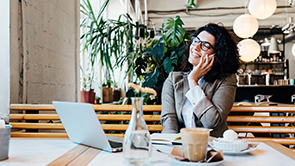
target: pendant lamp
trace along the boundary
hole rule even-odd
[[[238,36],[242,38],[252,37],[258,30],[258,23],[257,19],[252,16],[249,14],[244,14],[235,19],[234,24],[233,22],[233,27],[234,33]]]
[[[275,12],[277,5],[276,0],[250,0],[248,7],[249,11],[251,15],[258,19],[265,19],[271,16]]]
[[[259,55],[261,50],[259,45],[255,40],[251,39],[244,39],[238,43],[239,53],[241,57],[240,58],[241,60],[245,62],[249,62],[255,60]]]
[[[269,50],[268,48],[268,53],[280,53],[280,52],[276,38],[272,37],[270,43]]]

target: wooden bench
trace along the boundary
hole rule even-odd
[[[24,114],[10,113],[10,124],[12,127],[11,137],[50,137],[57,138],[68,137],[64,130],[63,126],[60,122],[59,116],[56,114],[55,109],[52,104],[10,104],[10,111],[39,111],[39,113],[31,114]],[[124,137],[124,133],[128,126],[129,119],[130,121],[132,105],[92,105],[97,114],[98,119],[100,120],[103,128],[107,135],[111,135],[115,136]],[[147,125],[150,132],[158,132],[162,131],[162,127],[160,123],[160,119],[161,105],[143,105],[144,117],[147,122]],[[39,132],[28,132],[26,131],[36,130]],[[32,121],[37,121],[34,123],[30,122]],[[46,114],[41,112],[47,112]],[[109,122],[113,124],[107,123]]]
[[[255,141],[260,140],[272,140],[284,145],[295,145],[295,138],[289,137],[289,134],[295,134],[295,116],[286,116],[286,114],[295,113],[295,105],[263,106],[258,106],[254,105],[248,106],[238,106],[234,105],[231,111],[233,113],[249,113],[252,115],[232,115],[228,116],[229,128],[234,130],[239,133],[262,133],[269,134],[271,137],[247,137],[247,139]],[[49,104],[50,105],[41,104],[37,105],[31,104],[10,104],[10,110],[38,110],[40,114],[15,114],[17,113],[10,114],[10,123],[12,126],[13,131],[11,133],[11,137],[67,137],[63,125],[59,122],[59,118],[55,111],[53,105]],[[97,113],[97,117],[101,122],[103,128],[108,135],[123,137],[124,136],[124,132],[127,128],[131,114],[124,114],[131,111],[131,105],[93,105],[94,109]],[[161,105],[144,105],[143,108],[145,119],[147,122],[150,132],[160,132],[162,129],[160,122]],[[283,116],[253,116],[253,112],[283,113]],[[285,126],[251,126],[252,123],[259,123],[282,124]],[[286,136],[286,138],[272,138],[276,134],[282,134]],[[30,129],[38,129],[40,132],[25,132]],[[38,123],[25,122],[29,120],[36,120]],[[293,124],[293,126],[287,126],[284,124]],[[116,124],[109,124],[106,122],[112,122]],[[46,115],[43,111],[49,112]]]
[[[294,136],[295,132],[295,116],[286,116],[291,114],[295,114],[295,105],[290,105],[268,106],[259,106],[255,105],[245,106],[238,106],[234,105],[231,110],[231,113],[242,113],[246,114],[247,113],[251,115],[232,115],[228,116],[227,122],[232,123],[245,123],[242,125],[229,125],[229,128],[239,133],[254,133],[252,134],[260,133],[269,134],[271,137],[247,137],[248,140],[256,141],[267,140],[272,140],[284,145],[295,145],[295,139],[292,135]],[[252,114],[256,112],[272,114],[282,114],[282,116],[253,116]],[[264,123],[269,123],[271,126],[251,125],[252,122],[257,124]],[[275,134],[276,135],[286,136],[282,138],[274,138]]]

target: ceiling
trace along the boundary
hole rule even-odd
[[[187,9],[186,7],[188,0],[147,0],[147,7],[148,19],[152,21],[157,29],[160,29],[162,23],[165,18],[170,17],[175,18],[176,15],[179,15],[183,21],[185,29],[195,29],[206,24],[210,22],[218,23],[219,22],[223,23],[224,26],[231,28],[235,19],[239,16],[248,12],[247,7],[249,0],[195,0],[194,3],[200,7],[192,9]],[[274,14],[270,17],[264,20],[258,20],[259,24],[259,28],[269,28],[273,26],[280,28],[291,22],[290,21],[290,18],[295,20],[295,9],[290,4],[290,0],[277,0],[277,8]],[[144,3],[145,0],[140,0],[141,11],[142,11],[144,17],[145,10]],[[151,27],[153,26],[151,23],[147,26]]]

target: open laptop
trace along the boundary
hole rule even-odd
[[[122,138],[107,136],[105,134],[94,110],[91,104],[87,103],[62,102],[56,101],[52,101],[53,104],[68,135],[71,141],[75,143],[89,146],[107,151],[112,152],[117,152],[122,151]]]

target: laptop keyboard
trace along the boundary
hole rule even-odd
[[[120,142],[117,142],[109,140],[107,141],[109,142],[111,147],[114,148],[118,148],[123,146],[124,145]]]

